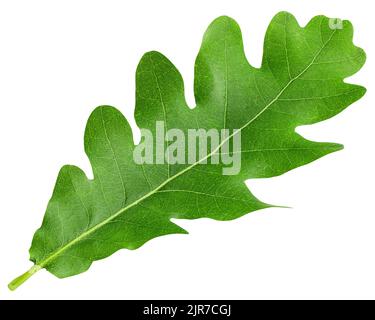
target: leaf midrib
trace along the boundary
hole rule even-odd
[[[257,119],[276,102],[285,91],[289,88],[292,83],[298,79],[304,74],[306,73],[320,55],[324,49],[332,39],[336,31],[336,28],[331,34],[327,41],[323,45],[314,56],[310,63],[296,76],[289,81],[271,101],[250,120],[241,127],[240,129],[236,130],[219,144],[212,152],[179,172],[166,180],[157,187],[140,198],[91,228],[82,233],[82,234],[54,252],[48,257],[36,265],[42,268],[46,267],[48,264],[62,254],[62,253],[102,227],[125,212],[156,193],[162,188],[172,181],[209,158],[217,152],[225,143],[252,123]]]

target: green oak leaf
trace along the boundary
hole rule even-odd
[[[142,58],[136,71],[136,99],[135,118],[138,126],[155,132],[155,121],[164,121],[167,128],[179,128],[185,132],[191,128],[241,129],[241,171],[236,175],[222,175],[223,164],[204,164],[207,159],[220,151],[215,149],[204,159],[199,157],[195,163],[183,165],[161,164],[136,164],[133,160],[134,143],[130,126],[119,110],[109,106],[101,106],[94,110],[88,121],[85,134],[85,150],[93,169],[94,179],[90,180],[80,168],[69,165],[61,169],[41,227],[35,233],[30,251],[30,258],[34,265],[29,271],[14,280],[9,286],[13,290],[43,267],[59,278],[69,277],[86,271],[94,261],[108,257],[120,249],[136,249],[155,237],[171,234],[183,234],[188,233],[170,219],[195,219],[204,217],[219,220],[235,219],[253,211],[270,207],[253,196],[245,185],[245,179],[272,177],[313,161],[325,155],[343,149],[341,144],[308,141],[295,132],[296,127],[320,122],[337,114],[364,95],[365,88],[344,82],[345,78],[355,74],[365,62],[365,52],[352,44],[353,29],[349,21],[343,21],[342,28],[333,28],[328,17],[316,16],[302,29],[291,14],[283,12],[276,15],[271,22],[265,36],[263,60],[260,68],[251,67],[245,56],[240,28],[233,19],[223,16],[213,21],[206,32],[195,65],[195,78],[194,87],[196,106],[193,110],[187,106],[182,77],[173,64],[159,52],[147,52]]]

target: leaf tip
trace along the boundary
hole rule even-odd
[[[145,61],[151,61],[157,59],[155,60],[162,59],[166,59],[166,58],[161,52],[154,50],[150,50],[152,51],[148,51],[142,55],[140,62]]]
[[[226,15],[222,15],[213,20],[209,26],[208,29],[215,29],[217,28],[222,29],[222,27],[225,27],[226,30],[233,27],[238,30],[241,29],[236,21],[236,20]]]
[[[337,143],[326,143],[328,144],[323,143],[323,150],[327,151],[326,152],[326,154],[334,153],[343,150],[345,148],[343,144]]]
[[[343,144],[335,144],[334,152],[335,151],[340,151],[344,149],[345,148]]]
[[[294,15],[287,11],[280,11],[273,17],[272,21],[282,21],[283,23],[287,20],[289,19],[295,21],[297,21]]]

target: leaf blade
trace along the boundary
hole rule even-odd
[[[41,228],[35,233],[29,257],[39,268],[45,268],[58,277],[66,277],[86,271],[93,261],[105,258],[122,248],[135,249],[152,239],[162,235],[187,232],[171,221],[172,218],[191,219],[206,217],[218,220],[231,220],[250,212],[269,207],[251,194],[244,183],[245,179],[276,176],[343,148],[339,144],[308,141],[295,132],[297,126],[316,123],[332,117],[363,96],[366,90],[362,87],[345,83],[344,79],[358,71],[365,62],[365,52],[352,44],[353,27],[345,21],[342,30],[330,30],[328,17],[314,17],[305,28],[301,28],[293,16],[283,11],[273,19],[266,33],[262,66],[258,70],[249,64],[244,53],[241,32],[236,22],[228,17],[220,17],[213,22],[206,32],[196,61],[194,90],[197,104],[196,109],[189,109],[186,103],[182,77],[172,63],[160,53],[151,52],[144,55],[137,69],[136,102],[135,117],[138,125],[155,133],[155,121],[164,121],[168,128],[179,128],[185,132],[192,128],[239,129],[245,143],[241,149],[242,168],[240,174],[235,176],[221,176],[222,166],[203,163],[218,152],[225,141],[205,157],[191,164],[179,165],[136,165],[131,157],[134,147],[132,132],[125,118],[117,109],[107,106],[98,107],[89,118],[85,134],[85,150],[93,169],[94,179],[90,181],[81,169],[73,166],[65,166],[61,170]],[[238,134],[233,132],[227,140]]]

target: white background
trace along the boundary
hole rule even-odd
[[[1,145],[0,174],[0,299],[73,299],[77,298],[128,299],[267,299],[292,299],[375,298],[375,277],[374,142],[374,34],[372,1],[315,0],[209,1],[162,1],[100,1],[2,0],[0,6],[0,137]],[[94,263],[88,272],[62,281],[42,270],[15,292],[8,291],[6,283],[30,267],[28,251],[34,231],[39,227],[59,169],[63,164],[76,164],[90,174],[90,168],[83,151],[83,134],[86,121],[94,107],[104,104],[116,106],[124,113],[139,135],[133,120],[134,98],[134,75],[137,64],[143,53],[150,50],[159,50],[172,60],[184,77],[188,102],[194,106],[192,85],[194,61],[205,29],[214,18],[224,14],[235,18],[242,28],[248,58],[254,66],[260,65],[265,30],[272,17],[283,9],[294,14],[303,26],[315,15],[322,14],[351,20],[355,28],[355,43],[366,50],[368,58],[366,66],[349,81],[367,86],[368,91],[365,97],[331,120],[299,130],[307,137],[314,140],[340,142],[346,146],[344,150],[276,178],[247,182],[254,194],[268,203],[292,206],[294,209],[270,209],[257,212],[231,222],[217,222],[206,219],[179,222],[191,235],[174,235],[155,239],[136,251],[121,251],[104,260]]]

